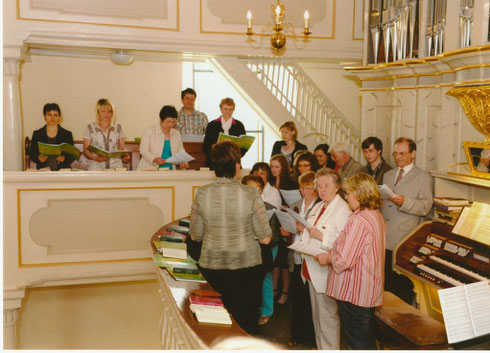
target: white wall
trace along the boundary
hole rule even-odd
[[[261,33],[262,25],[272,20],[270,6],[274,1],[253,0],[249,1],[209,0],[166,0],[124,1],[125,7],[117,0],[99,0],[95,2],[55,0],[42,1],[4,0],[3,4],[4,16],[4,46],[29,44],[39,47],[47,45],[57,47],[96,48],[138,51],[198,53],[233,55],[277,55],[272,49],[267,38],[261,42],[260,36],[254,36],[255,42],[250,43],[246,34],[246,11],[251,10],[254,14],[254,32]],[[318,58],[360,60],[362,56],[362,7],[359,0],[311,0],[305,1],[283,0],[286,10],[286,20],[294,25],[297,35],[303,31],[302,13],[308,8],[310,15],[310,27],[312,34],[309,42],[289,40],[282,54],[289,57]],[[153,6],[157,11],[151,11]]]
[[[63,117],[62,126],[72,131],[75,139],[82,139],[85,126],[95,120],[95,104],[98,99],[107,98],[116,106],[116,121],[122,123],[128,136],[127,140],[133,140],[135,136],[141,136],[145,128],[159,121],[159,112],[164,104],[174,104],[178,110],[181,106],[180,95],[182,80],[182,62],[136,62],[128,66],[115,65],[108,60],[33,55],[31,61],[22,65],[21,90],[22,108],[24,136],[32,136],[32,131],[44,125],[42,110],[44,103],[55,102],[60,105]]]
[[[84,127],[95,119],[95,103],[100,98],[108,98],[116,106],[116,122],[122,123],[130,140],[142,135],[143,129],[158,122],[158,114],[163,104],[173,104],[179,110],[181,106],[180,93],[182,86],[182,63],[180,59],[164,62],[136,61],[130,66],[115,65],[108,60],[92,58],[78,58],[55,56],[31,55],[31,60],[22,65],[21,88],[23,131],[23,136],[32,136],[32,131],[44,125],[42,110],[44,103],[55,102],[60,105],[63,117],[62,126],[72,131],[76,140],[82,140]],[[348,74],[338,65],[319,63],[311,63],[299,62],[305,71],[352,124],[356,129],[360,130],[360,100],[358,79]],[[209,92],[198,92],[201,106],[207,106],[203,99],[211,99]],[[211,104],[217,108],[224,93],[219,93]],[[211,120],[219,115],[219,110],[214,112],[205,110]]]
[[[361,97],[359,93],[361,87],[361,83],[359,79],[351,74],[346,72],[341,65],[334,64],[311,63],[298,61],[302,68],[315,83],[357,130],[360,132],[361,120]]]

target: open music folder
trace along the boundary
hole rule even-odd
[[[448,341],[449,344],[464,341],[490,333],[490,289],[488,281],[482,281],[465,285],[444,289],[438,291],[440,301],[444,319]]]

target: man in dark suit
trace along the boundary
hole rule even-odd
[[[412,305],[414,295],[412,282],[405,276],[399,275],[392,270],[392,260],[393,250],[402,238],[419,224],[431,209],[433,200],[432,187],[432,180],[429,174],[415,166],[414,161],[416,154],[416,145],[413,140],[405,137],[401,137],[396,140],[393,154],[397,168],[384,173],[383,182],[396,194],[383,202],[382,211],[387,227],[385,274],[385,290],[392,292],[408,303]]]
[[[376,181],[378,185],[383,184],[383,177],[386,172],[392,169],[391,165],[386,162],[382,156],[383,145],[381,140],[376,137],[370,136],[362,141],[361,147],[364,157],[368,163],[363,167],[360,171],[368,174],[372,176]]]

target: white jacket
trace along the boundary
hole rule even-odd
[[[344,227],[351,212],[346,202],[337,194],[327,207],[314,227],[321,231],[323,235],[323,239],[320,243],[319,239],[309,238],[309,231],[305,228],[301,236],[301,241],[325,250],[329,250],[333,248],[333,243],[340,234]],[[301,254],[305,260],[312,283],[315,289],[319,293],[325,293],[326,290],[327,278],[330,266],[321,266],[315,258],[311,256]],[[325,202],[319,202],[311,211],[307,221],[313,226]],[[303,281],[305,280],[304,276]]]
[[[165,138],[159,123],[146,129],[142,137],[140,145],[141,160],[138,165],[137,170],[153,169],[158,170],[158,165],[152,161],[154,158],[161,157]],[[170,143],[172,156],[173,155],[184,149],[180,132],[175,129],[170,129]]]

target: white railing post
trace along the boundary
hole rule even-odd
[[[319,136],[327,135],[330,144],[343,141],[350,143],[352,155],[356,158],[360,158],[360,134],[299,66],[294,60],[282,60],[252,59],[248,58],[243,60],[247,66],[287,110],[299,125],[313,133],[319,134],[315,139],[319,142],[325,139]]]

